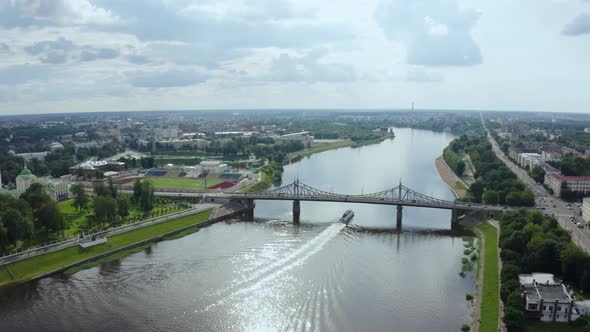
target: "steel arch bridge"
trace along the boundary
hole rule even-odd
[[[405,186],[401,183],[395,187],[374,193],[362,194],[342,194],[321,190],[310,186],[303,183],[298,180],[294,180],[294,182],[274,189],[261,192],[251,193],[241,193],[221,194],[233,198],[257,200],[283,200],[306,201],[342,202],[406,206],[410,206],[443,209],[476,210],[511,210],[498,206],[487,206],[482,204],[445,200],[426,195],[413,190]]]

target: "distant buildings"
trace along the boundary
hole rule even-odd
[[[548,173],[545,175],[544,184],[550,187],[556,197],[561,197],[563,189],[567,189],[568,191],[584,193],[590,193],[590,177],[576,176],[567,176],[557,173]]]
[[[62,150],[64,149],[64,145],[58,142],[54,142],[50,144],[49,143],[48,149],[53,152],[58,150]]]
[[[14,156],[22,158],[26,161],[30,161],[34,159],[36,159],[40,161],[44,161],[48,153],[47,151],[43,151],[43,152],[20,153],[18,153],[14,154]]]
[[[202,139],[174,139],[170,140],[160,140],[156,142],[163,147],[174,149],[192,148],[203,149],[207,148],[210,144],[210,142],[206,140]]]

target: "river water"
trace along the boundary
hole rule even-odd
[[[450,211],[404,207],[403,233],[395,234],[395,207],[336,203],[301,203],[301,226],[290,224],[291,206],[289,202],[259,202],[255,209],[257,221],[252,223],[237,221],[219,223],[179,239],[161,242],[146,250],[117,261],[69,275],[58,275],[16,287],[0,290],[0,331],[33,330],[62,331],[69,330],[254,331],[459,331],[461,324],[470,321],[471,308],[464,295],[474,289],[473,275],[460,278],[463,240],[450,235]],[[298,177],[300,181],[320,189],[344,193],[369,193],[393,187],[400,182],[417,191],[449,200],[453,196],[435,172],[434,160],[454,137],[449,134],[407,129],[396,129],[396,138],[374,145],[357,148],[345,148],[317,154],[285,167],[283,181],[287,183]],[[354,227],[347,227],[334,221],[347,209],[355,210]]]

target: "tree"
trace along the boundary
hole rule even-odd
[[[539,183],[543,183],[544,181],[545,173],[546,173],[544,169],[543,168],[539,166],[535,166],[531,172],[531,174],[534,180]]]
[[[150,181],[144,180],[141,184],[141,194],[139,202],[140,210],[147,213],[153,210],[154,204],[154,197],[155,199],[154,191],[154,187]]]
[[[117,187],[115,187],[113,182],[112,177],[109,177],[108,182],[108,190],[112,198],[117,198]]]
[[[517,332],[524,331],[525,327],[525,319],[523,309],[510,306],[505,309],[504,321],[508,332]]]
[[[85,188],[83,184],[79,182],[79,183],[72,185],[70,190],[74,196],[74,199],[73,206],[79,211],[86,208],[88,203],[88,196],[86,195]]]
[[[480,202],[482,201],[482,197],[484,190],[484,184],[479,180],[478,180],[471,184],[469,191],[472,195],[474,199],[475,202]]]
[[[486,190],[483,196],[483,199],[484,203],[494,205],[499,203],[499,194],[497,191],[491,190]]]
[[[96,196],[94,200],[95,217],[95,221],[99,224],[109,223],[115,221],[117,217],[117,201],[113,198],[109,196]]]
[[[117,208],[118,208],[117,212],[120,218],[124,219],[125,218],[129,215],[129,202],[128,198],[124,195],[120,195],[117,199]]]
[[[65,228],[65,221],[56,203],[50,200],[46,202],[40,207],[39,212],[42,216],[40,220],[42,225],[44,226],[47,233],[52,232],[62,233]]]
[[[141,182],[138,178],[134,184],[133,191],[133,199],[136,204],[139,204],[142,193],[143,187]]]
[[[96,181],[93,185],[94,192],[96,196],[110,196],[111,193],[109,191],[106,187],[103,182]]]

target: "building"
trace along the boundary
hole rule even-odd
[[[590,197],[587,197],[583,199],[582,210],[582,218],[585,223],[590,223]]]
[[[38,178],[29,170],[25,164],[24,168],[16,178],[16,185],[15,196],[19,195],[26,191],[33,183],[37,183],[41,184],[44,188],[47,194],[55,201],[61,201],[69,199],[71,196],[69,183],[65,182],[48,179]]]
[[[574,149],[573,149],[566,147],[562,147],[562,155],[572,154],[572,155],[580,157],[584,155],[583,154]]]
[[[562,150],[561,146],[549,145],[545,145],[540,148],[541,156],[542,156],[544,160],[560,160],[562,156]]]
[[[121,162],[102,160],[98,161],[86,161],[77,165],[73,166],[69,168],[69,173],[73,175],[77,175],[81,172],[87,176],[96,176],[97,171],[105,172],[112,171],[116,172],[120,172],[125,170],[125,163]]]
[[[221,172],[227,168],[227,165],[222,163],[221,161],[215,160],[205,160],[200,162],[199,166],[201,169],[203,173],[207,173],[212,172],[210,173],[217,172]]]
[[[48,153],[47,151],[43,151],[44,152],[19,153],[15,154],[14,155],[14,156],[22,158],[26,161],[30,161],[34,159],[36,159],[40,161],[44,161]]]
[[[175,139],[171,140],[160,140],[156,142],[165,148],[172,149],[177,149],[175,150],[182,149],[191,148],[204,149],[209,146],[210,142],[206,140],[202,139]]]
[[[314,137],[309,135],[309,132],[302,131],[304,132],[293,133],[277,136],[271,137],[276,141],[297,141],[305,143],[313,143],[313,141]]]
[[[566,288],[564,284],[555,282],[552,274],[544,273],[533,273],[531,274],[523,274],[519,275],[519,282],[524,295],[525,317],[529,319],[537,319],[548,322],[568,322],[579,317],[574,307],[575,303],[573,295],[573,291]]]
[[[544,181],[545,185],[552,189],[553,193],[556,197],[561,197],[562,189],[566,189],[569,191],[583,193],[590,193],[590,177],[574,176],[565,176],[559,173],[546,173]]]
[[[541,155],[537,153],[522,153],[517,155],[517,161],[519,165],[523,168],[527,168],[531,170],[536,166],[541,166],[543,163],[543,159]]]
[[[49,149],[49,150],[53,152],[53,151],[62,150],[64,149],[64,145],[58,142],[54,142],[48,145]]]

